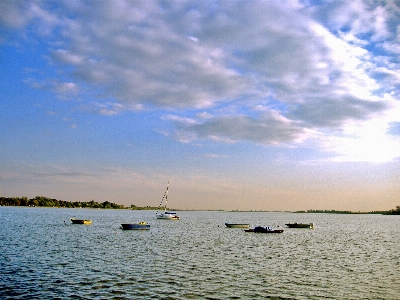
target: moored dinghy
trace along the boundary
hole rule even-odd
[[[92,220],[84,219],[80,219],[72,218],[70,219],[73,224],[81,224],[88,225],[92,224]]]
[[[121,224],[121,229],[126,230],[150,230],[150,224],[147,223],[143,221],[142,221],[138,223],[127,223]]]
[[[225,223],[226,227],[231,228],[248,228],[251,226],[247,223],[226,223],[228,222]]]
[[[289,223],[285,224],[287,227],[292,228],[307,228],[314,229],[314,223],[300,223],[294,222],[296,223]]]

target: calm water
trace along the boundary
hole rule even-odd
[[[400,299],[400,216],[269,213],[212,212],[179,212],[181,221],[155,220],[155,211],[104,210],[0,207],[0,299],[230,299]],[[242,229],[224,228],[225,221],[234,222],[249,222],[252,227],[259,225],[284,228],[284,222],[315,222],[315,229],[285,229],[284,234],[265,234],[245,233]],[[151,224],[151,231],[123,231],[119,229],[121,223],[143,220]],[[72,217],[93,219],[93,225],[72,225],[68,220]]]

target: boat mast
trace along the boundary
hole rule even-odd
[[[166,213],[167,201],[167,197],[169,184],[169,180],[168,183],[167,188],[162,199],[158,208],[157,207],[156,215],[157,215],[160,208],[165,198],[165,203],[164,210]]]
[[[169,185],[169,181],[168,180],[167,190],[166,188],[165,197],[165,205],[164,210],[166,213],[167,209],[167,198]]]

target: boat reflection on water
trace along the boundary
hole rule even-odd
[[[265,227],[259,226],[257,226],[253,229],[248,229],[243,231],[247,232],[262,233],[283,233],[284,231],[285,230],[279,229],[273,229],[273,228],[269,226]]]
[[[296,223],[290,223],[284,224],[289,228],[307,228],[314,229],[314,223],[300,223],[294,222]]]

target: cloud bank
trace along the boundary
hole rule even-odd
[[[169,135],[185,143],[201,140],[228,142],[248,141],[264,145],[305,147],[312,145],[332,154],[333,160],[370,161],[388,161],[400,156],[400,135],[391,129],[400,123],[399,95],[400,91],[400,45],[400,7],[393,1],[368,2],[364,1],[326,1],[315,7],[306,1],[126,1],[2,1],[0,5],[0,24],[4,29],[1,34],[2,44],[11,43],[19,37],[23,37],[22,43],[43,44],[46,50],[45,60],[58,71],[59,77],[32,78],[26,81],[36,88],[47,88],[63,98],[79,98],[81,107],[88,111],[106,115],[115,115],[127,110],[169,110],[163,118],[175,126]]]

